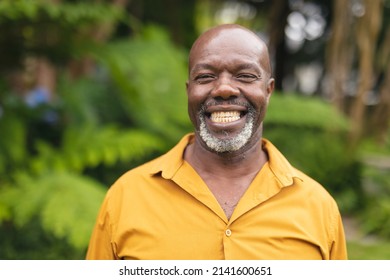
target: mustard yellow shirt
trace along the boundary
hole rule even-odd
[[[280,152],[268,141],[263,138],[263,145],[269,156],[269,160],[259,172],[239,202],[229,221],[213,195],[198,174],[183,158],[184,149],[193,138],[192,134],[185,136],[174,148],[164,155],[152,161],[125,173],[109,190],[101,207],[91,238],[86,259],[201,259],[205,260],[216,259],[347,259],[345,239],[342,222],[338,208],[334,200],[322,186],[290,165]]]

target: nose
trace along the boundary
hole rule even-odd
[[[240,93],[239,89],[234,86],[233,81],[227,77],[220,77],[217,83],[211,93],[211,96],[215,98],[219,97],[224,99],[228,99],[232,97],[237,97]]]

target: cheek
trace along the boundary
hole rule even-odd
[[[190,86],[187,91],[188,104],[189,108],[189,109],[197,111],[199,110],[206,100],[208,95],[207,95],[206,91],[201,89],[197,87],[192,87]]]
[[[248,101],[250,101],[255,107],[256,111],[260,111],[264,110],[265,106],[266,108],[268,104],[268,97],[262,91],[261,93],[257,92],[257,93],[250,96],[248,96]]]
[[[192,93],[194,92],[190,92],[188,95],[188,114],[191,121],[195,127],[197,127],[199,122],[198,119],[198,113],[201,107],[202,103],[202,99],[201,99],[195,94]]]
[[[204,85],[190,85],[187,89],[187,95],[190,102],[196,103],[200,103],[208,96],[209,88]]]
[[[196,111],[190,102],[188,102],[188,114],[191,121],[194,126],[197,126],[197,115]]]
[[[263,120],[265,116],[268,105],[269,99],[269,95],[268,95],[263,92],[261,93],[257,93],[256,95],[252,95],[249,99],[249,96],[248,99],[254,107],[256,114],[257,123],[261,123]]]
[[[269,96],[265,96],[264,99],[264,100],[261,106],[260,111],[261,109],[260,114],[260,121],[262,122],[264,119],[266,115],[267,110],[269,102]]]

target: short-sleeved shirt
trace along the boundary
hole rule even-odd
[[[88,249],[87,259],[135,259],[152,260],[169,259],[173,260],[186,259],[200,259],[204,260],[221,259],[269,259],[347,259],[344,231],[341,218],[336,202],[320,184],[291,166],[284,156],[266,139],[262,140],[263,149],[268,153],[268,161],[258,173],[238,203],[229,220],[218,202],[205,183],[188,162],[183,159],[184,150],[194,138],[193,134],[188,134],[171,150],[157,159],[131,170],[120,177],[110,188],[101,207]]]

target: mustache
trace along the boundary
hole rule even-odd
[[[245,102],[233,100],[227,100],[221,101],[213,100],[211,101],[207,101],[201,105],[199,112],[200,113],[202,113],[206,112],[208,107],[213,106],[230,105],[234,105],[246,107],[248,111],[253,111],[255,110],[253,105],[248,102]]]

